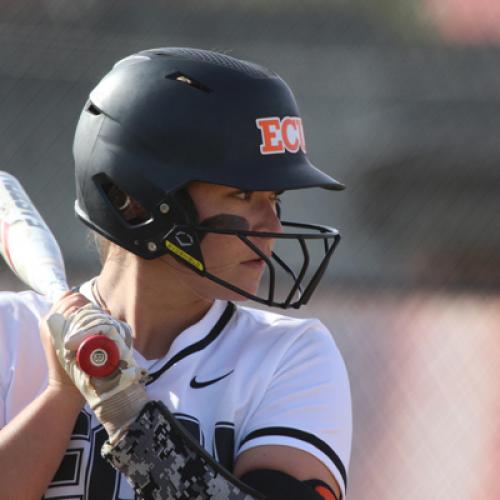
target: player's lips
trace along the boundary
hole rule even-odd
[[[260,258],[255,258],[257,259],[252,259],[245,261],[241,262],[241,264],[252,268],[256,268],[260,269],[261,268],[265,265],[265,261],[264,260]]]
[[[240,264],[244,264],[245,266],[254,268],[258,269],[262,269],[266,265],[266,261],[262,258],[257,256],[259,254],[255,253],[254,254],[250,254],[246,260],[240,262]],[[260,252],[264,255],[269,259],[273,258],[272,257],[272,249],[266,248],[259,248]]]

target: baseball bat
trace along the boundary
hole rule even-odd
[[[56,239],[18,180],[12,175],[4,171],[0,171],[0,252],[11,269],[28,287],[45,296],[52,303],[58,300],[69,288],[67,282],[63,257]],[[82,370],[92,376],[101,377],[110,375],[117,369],[119,361],[118,347],[107,337],[102,335],[93,335],[84,340],[77,351],[77,360]]]

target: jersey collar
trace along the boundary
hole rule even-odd
[[[165,363],[154,363],[155,366],[162,366],[158,370],[150,374],[149,384],[156,379],[169,368],[182,359],[189,355],[202,350],[217,338],[231,318],[235,309],[234,303],[222,300],[215,300],[211,307],[203,317],[197,322],[187,328],[176,337],[164,359]],[[92,285],[93,279],[82,284],[80,288],[80,293],[97,306],[98,305],[95,298],[92,293]]]

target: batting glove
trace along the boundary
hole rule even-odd
[[[60,313],[52,314],[47,321],[54,348],[61,364],[75,385],[80,391],[105,428],[112,443],[118,440],[120,436],[135,419],[149,399],[145,390],[146,372],[139,367],[132,356],[132,340],[130,327],[124,322],[115,319],[94,305],[88,304],[66,318]],[[79,346],[87,337],[100,334],[111,339],[118,347],[120,358],[119,368],[111,375],[103,378],[91,377],[79,367],[76,357]]]

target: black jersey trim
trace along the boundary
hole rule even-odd
[[[347,476],[346,469],[340,458],[332,448],[324,441],[312,434],[304,431],[293,428],[281,427],[268,427],[253,431],[244,438],[240,443],[240,447],[245,443],[253,439],[264,436],[277,435],[290,437],[304,441],[314,446],[330,458],[337,468],[344,482],[345,487],[347,488]]]
[[[232,302],[228,302],[227,306],[217,322],[210,331],[203,339],[188,346],[180,351],[170,359],[158,370],[150,374],[146,385],[150,384],[159,378],[163,373],[180,360],[194,353],[204,349],[206,347],[218,337],[233,315],[236,308]]]

